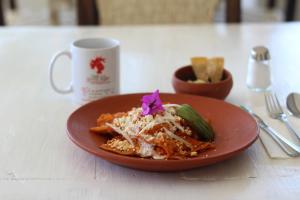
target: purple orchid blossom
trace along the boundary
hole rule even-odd
[[[144,95],[142,98],[142,113],[144,116],[154,114],[160,111],[164,111],[165,109],[163,108],[161,100],[159,96],[159,90],[156,90],[156,91],[149,95]]]

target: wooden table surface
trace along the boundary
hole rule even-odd
[[[274,76],[274,88],[282,102],[289,92],[294,91],[300,92],[299,65],[300,39],[300,23],[286,24],[215,25],[187,26],[153,26],[82,28],[75,27],[59,28],[37,27],[21,28],[0,28],[0,119],[1,123],[0,134],[0,199],[154,199],[284,199],[300,199],[300,159],[270,159],[259,140],[242,154],[230,160],[214,165],[193,170],[173,173],[151,173],[125,168],[109,163],[82,150],[73,144],[66,135],[66,121],[69,115],[78,105],[72,104],[71,95],[60,95],[51,90],[48,78],[48,64],[51,57],[56,51],[68,48],[71,41],[86,37],[112,37],[121,40],[121,93],[149,92],[158,88],[163,92],[173,92],[171,81],[172,74],[177,67],[188,64],[191,56],[224,56],[227,69],[232,72],[234,79],[234,87],[226,101],[236,104],[255,106],[264,105],[262,95],[249,92],[245,85],[248,56],[251,48],[256,45],[265,45],[270,49],[272,60],[272,72]],[[60,59],[55,74],[56,78],[61,85],[67,84],[70,78],[70,62],[66,59]]]

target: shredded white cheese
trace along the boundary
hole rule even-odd
[[[139,140],[140,147],[139,152],[139,153],[141,156],[142,157],[148,157],[153,155],[153,145],[150,144],[145,142],[146,141]]]
[[[115,118],[112,123],[105,123],[115,131],[124,137],[130,144],[134,146],[132,138],[138,138],[139,147],[139,152],[138,152],[141,157],[148,157],[152,156],[152,158],[157,159],[164,159],[165,156],[160,155],[154,150],[154,146],[146,142],[162,136],[160,135],[165,134],[190,148],[192,148],[191,144],[182,138],[173,133],[178,130],[189,135],[192,134],[190,130],[185,128],[179,123],[182,119],[176,115],[176,107],[181,106],[176,104],[166,104],[162,106],[166,109],[163,113],[154,115],[150,115],[142,116],[142,108],[134,108],[128,112],[128,115],[119,118]],[[161,134],[157,134],[152,135],[142,134],[151,129],[156,125],[162,124],[163,123],[167,123],[169,128],[168,129],[164,127],[163,128]]]
[[[107,123],[105,124],[110,127],[116,131],[116,132],[120,134],[127,140],[128,140],[129,143],[134,146],[134,143],[133,142],[126,132],[121,130],[121,129],[111,124]]]
[[[192,144],[191,144],[182,138],[178,136],[172,132],[165,128],[163,128],[167,135],[168,135],[172,138],[177,140],[182,143],[186,145],[187,147],[192,148]]]

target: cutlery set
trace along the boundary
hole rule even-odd
[[[298,145],[290,141],[284,137],[279,133],[277,131],[270,127],[270,125],[263,121],[261,117],[254,113],[251,109],[244,106],[241,106],[241,108],[248,112],[248,113],[252,115],[257,122],[260,128],[263,130],[272,137],[272,138],[286,154],[292,157],[296,157],[300,155],[300,145]],[[275,93],[271,92],[267,92],[263,95],[265,96],[266,109],[268,113],[268,114],[271,118],[280,120],[286,127],[289,132],[296,136],[299,141],[300,139],[300,132],[295,129],[290,123],[287,116],[283,110],[279,102]],[[289,96],[287,100],[287,107],[292,114],[297,117],[294,113],[299,110],[298,109],[296,101],[294,97],[297,96],[295,93],[291,93],[295,95],[293,96],[289,95]]]

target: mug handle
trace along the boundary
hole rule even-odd
[[[58,88],[54,82],[53,77],[53,72],[54,66],[56,61],[59,57],[64,55],[70,58],[70,60],[72,56],[71,55],[70,51],[62,51],[57,53],[56,53],[51,60],[49,66],[49,73],[50,83],[53,89],[57,92],[63,94],[71,93],[72,91],[72,81],[70,84],[68,88],[64,89],[62,89]]]

